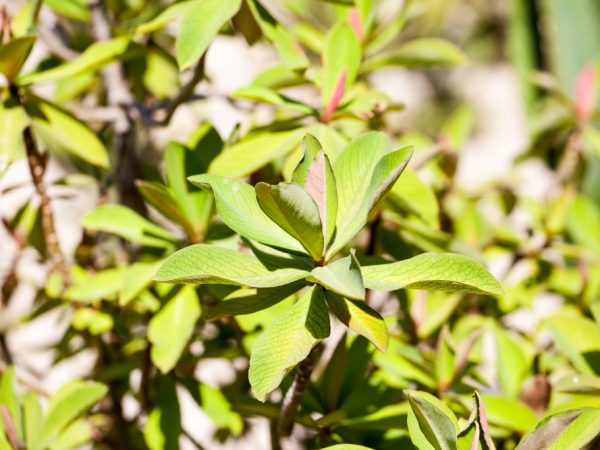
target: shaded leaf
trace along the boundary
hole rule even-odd
[[[144,441],[150,450],[179,450],[179,438],[181,431],[181,414],[175,384],[170,377],[165,377],[160,380],[153,407],[148,416],[144,429]]]
[[[230,228],[246,238],[268,245],[279,248],[304,253],[304,249],[302,245],[279,227],[263,212],[258,203],[254,188],[248,184],[215,175],[204,174],[194,176],[189,178],[190,182],[200,187],[212,189],[215,196],[217,210],[221,219]]]
[[[8,81],[13,81],[17,76],[20,70],[28,56],[36,40],[36,36],[31,35],[27,35],[11,39],[5,44],[0,46],[0,74],[4,75]]]
[[[330,308],[337,318],[349,328],[367,339],[371,342],[382,352],[386,352],[389,340],[389,333],[386,325],[382,317],[365,303],[361,301],[353,301],[326,291],[325,297]]]
[[[312,197],[299,185],[292,183],[280,183],[274,186],[261,182],[255,186],[257,201],[263,212],[284,230],[302,244],[305,249],[315,260],[319,260],[323,254],[324,242],[322,231],[322,226],[318,208]]]
[[[429,394],[413,391],[405,391],[410,407],[408,418],[408,426],[411,438],[415,446],[421,450],[427,450],[431,449],[440,450],[453,450],[457,449],[457,429],[456,419],[450,410],[437,399]]]
[[[267,395],[279,386],[283,378],[294,366],[307,357],[313,347],[319,342],[329,336],[330,330],[329,318],[321,287],[312,287],[281,317],[271,324],[267,328],[254,342],[252,349],[250,361],[249,378],[255,396],[261,401],[265,401]]]

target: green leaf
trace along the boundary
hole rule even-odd
[[[407,67],[436,66],[452,67],[467,63],[467,57],[457,46],[448,41],[437,38],[419,38],[402,44],[389,54],[377,57],[366,61],[362,68],[363,71],[370,71],[388,65],[399,65]]]
[[[411,439],[414,445],[421,450],[457,450],[457,426],[456,419],[451,411],[437,399],[431,395],[426,393],[413,391],[405,391],[410,407],[408,418],[408,427]]]
[[[571,314],[557,314],[547,319],[547,323],[554,339],[555,344],[562,353],[569,358],[578,371],[584,374],[592,375],[600,373],[600,360],[597,355],[600,350],[600,330],[595,322],[589,319]]]
[[[393,208],[405,216],[410,214],[416,216],[423,222],[433,228],[439,229],[439,208],[437,199],[434,191],[428,184],[423,182],[410,168],[405,168],[402,175],[394,185],[387,197]]]
[[[112,233],[129,240],[150,247],[169,247],[176,239],[173,235],[164,229],[147,220],[132,210],[122,205],[113,204],[109,205],[100,206],[84,215],[81,222],[84,227],[90,230]]]
[[[20,401],[17,390],[17,381],[16,372],[14,366],[10,366],[2,375],[0,382],[0,405],[6,408],[7,411],[10,415],[16,433],[16,437],[21,441],[23,438],[23,419],[21,410]]]
[[[284,316],[269,325],[265,331],[255,340],[252,349],[250,361],[249,378],[252,390],[258,399],[264,402],[269,393],[279,386],[284,376],[297,364],[306,358],[315,345],[330,335],[330,325],[322,289],[318,287],[312,287],[288,310]]]
[[[597,254],[600,254],[600,236],[596,233],[590,233],[590,230],[596,230],[600,229],[600,209],[594,201],[588,197],[581,195],[577,195],[570,207],[567,216],[567,229],[570,235],[575,242],[589,249]]]
[[[303,132],[302,128],[293,130],[278,132],[259,132],[248,135],[238,142],[227,148],[214,159],[209,167],[208,173],[212,174],[235,178],[248,175],[259,169],[272,161],[289,153],[297,147],[299,139]]]
[[[323,104],[328,106],[341,73],[346,69],[346,77],[343,92],[347,92],[353,84],[357,75],[361,60],[361,45],[356,35],[349,25],[345,23],[339,23],[327,34],[323,56],[323,70],[322,93]]]
[[[359,445],[351,444],[339,444],[331,446],[321,449],[324,450],[372,450],[371,448]]]
[[[428,290],[438,290],[448,292],[466,292],[484,294],[503,294],[502,288],[492,275],[479,263],[462,255],[446,253],[425,253],[403,261],[362,267],[362,273],[366,288],[387,291],[391,291],[404,288]]]
[[[36,40],[36,36],[32,35],[27,35],[21,37],[13,38],[5,44],[0,46],[0,73],[4,75],[8,81],[13,81],[17,76],[28,56]]]
[[[130,37],[124,36],[109,40],[95,43],[89,46],[78,58],[51,69],[36,73],[32,73],[21,76],[17,79],[17,83],[22,86],[60,80],[75,77],[89,71],[96,71],[113,62],[126,51],[130,43]]]
[[[275,186],[260,182],[255,186],[257,201],[263,212],[285,231],[302,244],[308,253],[316,260],[320,260],[324,247],[324,240],[322,232],[322,226],[317,205],[311,196],[299,185],[292,183],[280,183]]]
[[[193,287],[186,286],[173,298],[150,320],[148,328],[148,339],[152,345],[151,354],[152,362],[164,373],[168,372],[175,366],[193,333],[195,325],[201,313],[199,301]]]
[[[325,266],[313,269],[307,280],[320,284],[328,290],[351,299],[362,300],[365,298],[365,289],[362,278],[360,266],[353,253],[349,256],[338,260]]]
[[[0,103],[0,175],[2,175],[10,163],[25,156],[25,150],[23,142],[23,131],[29,122],[25,110],[12,99],[7,99]]]
[[[313,136],[308,134],[304,137],[303,142],[304,155],[298,166],[295,170],[292,177],[292,181],[302,185],[315,202],[318,208],[322,224],[325,247],[330,242],[334,234],[335,230],[337,214],[337,201],[336,180],[329,159],[322,149],[319,142]]]
[[[140,192],[149,203],[168,219],[181,226],[185,231],[189,238],[193,240],[196,236],[196,231],[193,224],[189,220],[178,201],[169,190],[160,183],[137,180],[136,185]]]
[[[231,96],[233,98],[247,99],[267,103],[278,106],[282,106],[305,115],[310,115],[315,113],[315,110],[309,106],[289,99],[273,90],[266,87],[258,86],[246,86],[235,91]]]
[[[42,436],[40,440],[44,445],[48,445],[71,423],[100,400],[107,392],[107,387],[101,383],[93,382],[87,382],[76,380],[64,386],[51,398],[43,428],[40,432]]]
[[[371,308],[364,302],[351,300],[337,295],[326,290],[325,297],[327,302],[331,310],[339,320],[349,328],[367,339],[371,342],[382,352],[386,352],[389,341],[389,331],[381,315]]]
[[[272,288],[255,289],[239,289],[224,297],[222,301],[211,307],[203,311],[203,319],[210,320],[230,316],[251,314],[262,310],[272,306],[289,297],[303,287],[304,283],[300,282],[296,282]]]
[[[177,61],[181,71],[194,64],[203,54],[212,40],[217,34],[223,25],[232,18],[239,9],[241,5],[241,0],[201,0],[194,2],[193,6],[186,10],[181,24],[181,28],[176,43],[176,53]]]
[[[243,432],[244,424],[240,415],[232,410],[232,406],[221,390],[212,387],[203,383],[200,386],[200,394],[202,401],[202,411],[212,419],[218,430],[229,429],[234,436],[238,436]]]
[[[335,176],[337,189],[338,205],[336,226],[337,230],[336,243],[340,240],[340,233],[349,227],[366,197],[374,169],[383,156],[389,151],[390,143],[384,133],[370,132],[359,136],[351,141],[338,158],[334,161],[333,170]]]
[[[42,429],[44,420],[43,413],[40,403],[36,395],[31,392],[27,392],[23,397],[22,401],[23,405],[25,435],[24,439],[29,450],[39,450],[40,430]]]
[[[79,21],[85,23],[89,23],[91,16],[90,11],[85,0],[44,0],[44,4],[51,8],[59,14]]]
[[[552,415],[546,418],[536,425],[534,429],[523,438],[517,447],[517,450],[537,450],[542,447],[551,450],[579,450],[587,447],[588,444],[600,434],[600,409],[596,408],[583,408],[564,411]]]
[[[259,288],[266,288],[279,286],[303,279],[309,274],[305,271],[293,268],[284,268],[271,270],[264,265],[258,258],[229,249],[205,244],[197,244],[178,251],[169,257],[162,265],[155,276],[155,281],[200,284],[221,284],[238,285]]]
[[[159,380],[155,401],[153,403],[153,408],[148,416],[144,429],[144,441],[150,450],[179,450],[179,439],[181,432],[181,414],[175,384],[170,377],[164,377]]]
[[[107,169],[109,162],[108,153],[105,147],[93,131],[73,116],[50,102],[39,100],[35,100],[34,105],[40,113],[35,113],[32,118],[33,129],[37,135],[51,151],[59,153],[66,152],[89,163]]]
[[[299,71],[305,68],[310,64],[303,50],[284,26],[279,23],[259,1],[255,0],[248,0],[247,4],[256,22],[264,34],[274,45],[286,68],[293,71]]]
[[[553,387],[556,392],[577,394],[600,395],[600,377],[591,375],[580,374],[566,376],[553,383]]]
[[[180,17],[186,15],[189,11],[195,7],[199,0],[189,0],[172,4],[163,10],[154,18],[137,26],[135,30],[135,34],[141,34],[150,33],[159,30],[169,23]]]
[[[110,299],[116,296],[117,292],[122,288],[123,278],[121,267],[115,267],[90,273],[78,267],[74,267],[71,272],[72,274],[72,283],[67,289],[64,295],[65,299],[80,302],[93,303],[105,299]]]
[[[221,219],[228,227],[245,237],[273,247],[304,253],[304,249],[302,245],[279,227],[263,212],[258,203],[254,188],[248,184],[215,175],[202,174],[194,176],[189,178],[190,182],[201,187],[212,189],[215,196],[217,210]]]
[[[50,450],[60,450],[80,448],[91,441],[94,430],[89,422],[83,419],[80,419],[75,421],[65,428],[50,446]]]
[[[131,264],[127,268],[123,270],[123,280],[121,288],[119,292],[119,303],[121,306],[125,306],[131,302],[136,297],[151,283],[162,261],[156,261],[158,262],[147,263],[143,262]]]
[[[516,400],[494,395],[482,395],[482,399],[486,407],[487,417],[491,425],[495,425],[510,430],[520,432],[525,432],[535,424],[537,419],[533,411],[527,406],[521,402]]]

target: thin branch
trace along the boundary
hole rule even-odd
[[[182,427],[181,429],[183,434],[197,450],[205,450],[205,449],[189,432]]]
[[[178,94],[169,104],[166,108],[164,113],[165,115],[159,122],[160,126],[165,126],[169,124],[178,107],[189,99],[194,93],[195,88],[200,81],[204,78],[205,73],[204,69],[205,65],[205,57],[203,55],[195,66],[190,79],[181,89]]]
[[[300,363],[294,380],[292,385],[287,392],[283,400],[281,410],[276,429],[277,434],[281,437],[289,436],[292,432],[296,415],[302,396],[309,384],[311,376],[317,360],[318,346],[315,346],[304,360]]]
[[[582,139],[579,130],[578,130],[571,134],[566,145],[565,150],[556,170],[556,176],[559,182],[564,183],[572,180],[578,168],[579,156],[582,146]]]

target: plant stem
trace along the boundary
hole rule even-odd
[[[287,392],[283,400],[280,414],[276,428],[277,433],[280,437],[289,436],[293,429],[294,422],[302,396],[310,382],[311,375],[314,369],[317,360],[318,346],[315,346],[304,360],[300,363],[292,385]]]

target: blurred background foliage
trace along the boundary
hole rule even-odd
[[[600,113],[600,3],[595,0],[280,0],[208,1],[71,0],[5,1],[0,16],[0,206],[0,372],[0,448],[248,448],[280,447],[268,430],[279,414],[280,393],[261,404],[250,395],[246,369],[253,339],[294,297],[252,315],[229,316],[225,304],[233,292],[226,286],[179,287],[152,281],[158,265],[174,250],[202,241],[237,249],[246,244],[216,218],[212,196],[187,183],[185,177],[208,172],[255,182],[288,180],[301,155],[300,140],[306,132],[317,136],[332,161],[350,139],[367,130],[385,131],[396,147],[414,145],[414,157],[367,231],[353,243],[360,258],[403,259],[429,250],[463,253],[486,264],[503,285],[505,295],[495,297],[402,290],[388,296],[372,295],[368,302],[384,316],[393,334],[387,354],[378,352],[362,338],[338,330],[322,350],[313,379],[303,398],[293,434],[282,448],[321,448],[338,443],[360,444],[375,449],[415,448],[406,424],[410,408],[403,389],[433,393],[466,425],[475,388],[481,395],[496,448],[512,449],[541,419],[572,408],[584,408],[586,423],[570,430],[581,439],[561,448],[587,448],[600,432]],[[570,416],[555,427],[561,431],[578,422]],[[523,441],[520,448],[551,448],[537,443]]]

